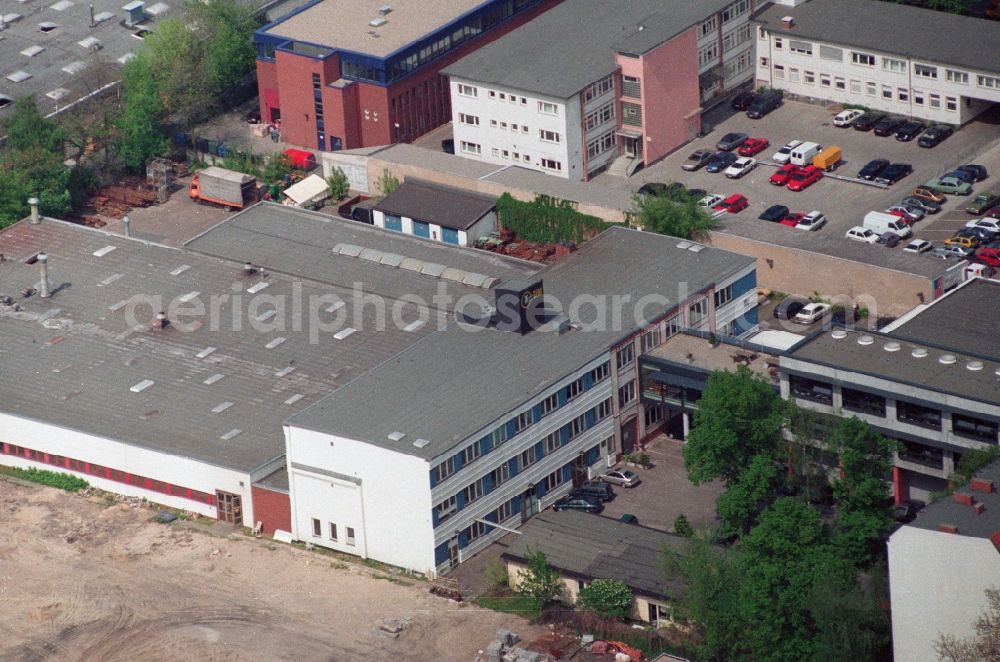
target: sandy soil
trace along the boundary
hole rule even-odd
[[[365,566],[334,561],[330,557],[238,534],[220,537],[176,524],[164,525],[149,521],[152,512],[119,504],[111,506],[48,488],[0,482],[0,612],[0,659],[9,662],[56,660],[62,662],[191,660],[227,662],[250,660],[342,661],[346,660],[471,661],[492,639],[497,628],[507,627],[529,640],[541,632],[519,618],[458,604],[430,595],[424,582],[378,578]],[[408,619],[409,625],[395,640],[380,634],[376,628],[385,619]]]

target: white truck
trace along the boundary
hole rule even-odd
[[[872,211],[867,213],[863,220],[862,226],[870,230],[879,236],[887,232],[892,232],[898,235],[902,239],[909,238],[912,234],[912,230],[908,224],[901,218],[897,216],[883,212]]]

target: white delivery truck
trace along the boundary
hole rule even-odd
[[[909,225],[901,218],[895,215],[883,212],[872,211],[867,213],[864,218],[862,225],[876,234],[881,235],[886,232],[892,232],[898,235],[902,239],[908,238],[912,235],[912,231]]]
[[[792,164],[801,166],[812,165],[814,157],[822,151],[822,146],[814,142],[805,142],[792,149],[789,162]]]

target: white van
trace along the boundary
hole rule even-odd
[[[863,220],[863,227],[868,229],[878,235],[888,232],[892,232],[898,235],[902,239],[909,238],[912,234],[912,230],[908,224],[898,216],[882,212],[873,211],[866,214]]]
[[[812,164],[813,158],[823,149],[821,145],[813,142],[805,142],[792,149],[789,162],[795,165],[803,166]]]

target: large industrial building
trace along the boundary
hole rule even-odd
[[[456,154],[499,165],[516,165],[575,180],[586,180],[617,160],[623,175],[656,161],[700,134],[702,109],[753,77],[753,36],[749,20],[755,0],[698,0],[684,3],[652,0],[612,3],[605,0],[570,0],[443,70],[450,80],[451,107]]]
[[[439,72],[443,67],[543,12],[561,0],[394,0],[313,0],[256,31],[254,38],[258,51],[257,72],[261,117],[267,122],[280,122],[283,141],[323,151],[331,151],[410,141],[448,121],[451,117],[447,81]]]
[[[47,467],[84,475],[93,485],[240,524],[289,531],[295,538],[424,572],[443,571],[482,547],[498,533],[489,521],[515,526],[663,426],[662,411],[638,401],[637,358],[685,327],[748,334],[756,325],[754,260],[687,241],[620,228],[608,230],[559,263],[545,267],[263,202],[240,213],[177,249],[52,220],[18,223],[0,233],[0,333],[6,378],[0,385],[0,458],[7,465]],[[521,325],[520,301],[539,313],[539,327]]]

